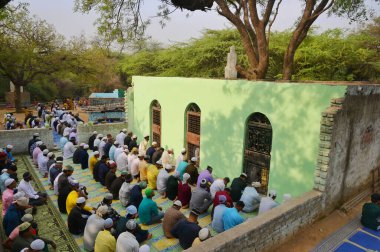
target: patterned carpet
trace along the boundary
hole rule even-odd
[[[360,216],[359,216],[340,229],[325,240],[315,248],[312,252],[327,252],[331,251],[340,252],[357,252],[376,251],[380,251],[380,231],[374,231],[366,228],[361,225],[360,220]]]
[[[69,234],[66,224],[67,222],[67,215],[58,213],[57,197],[52,190],[49,189],[48,181],[46,178],[42,178],[32,164],[30,157],[24,156],[22,160],[28,165],[29,169],[33,171],[34,177],[38,177],[37,182],[37,186],[42,186],[50,197],[48,207],[43,206],[41,210],[39,209],[38,217],[36,218],[38,223],[43,223],[48,222],[48,228],[43,231],[45,232],[40,234],[43,236],[50,237],[57,241],[59,247],[58,251],[83,251],[83,237]],[[88,169],[82,170],[79,165],[72,163],[72,160],[65,160],[63,165],[72,165],[75,169],[73,177],[79,181],[82,185],[86,186],[89,194],[88,205],[95,207],[102,201],[104,195],[108,190],[103,188],[101,184],[92,179],[92,175]],[[161,225],[161,224],[149,225],[151,226],[142,225],[142,228],[153,234],[153,238],[146,242],[146,243],[150,245],[152,252],[161,251],[182,251],[177,239],[169,239],[165,238]],[[217,234],[211,227],[211,221],[210,208],[209,212],[200,216],[198,220],[201,227],[208,227],[213,235]],[[164,211],[171,207],[173,202],[167,199],[161,199],[161,196],[157,195],[154,198],[158,205],[162,207]],[[125,215],[126,211],[124,207],[118,201],[114,201],[113,206],[121,215]],[[248,214],[242,213],[242,215],[245,219],[256,216],[256,213]],[[180,210],[187,216],[191,210]],[[60,151],[56,151],[56,156],[60,156],[62,155]]]

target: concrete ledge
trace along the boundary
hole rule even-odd
[[[128,123],[108,123],[106,124],[100,124],[89,126],[91,125],[78,125],[77,129],[78,135],[78,140],[80,143],[83,142],[87,143],[89,138],[92,134],[93,130],[98,132],[98,134],[102,134],[104,135],[109,133],[110,135],[111,133],[114,138],[123,128],[128,129]]]
[[[46,144],[48,149],[52,149],[54,146],[54,144],[51,130],[43,128],[39,129],[26,129],[10,130],[6,130],[0,131],[0,148],[4,147],[8,144],[14,145],[13,154],[28,153],[28,142],[32,137],[34,133],[39,133],[42,141]]]
[[[186,250],[190,252],[207,251],[260,251],[267,250],[279,244],[292,235],[298,230],[305,225],[314,222],[322,212],[322,193],[317,191],[313,190],[297,198],[291,200],[275,208],[270,211],[252,219],[234,228],[209,239],[200,246]]]

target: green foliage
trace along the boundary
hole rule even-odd
[[[349,32],[339,29],[329,30],[320,34],[313,31],[300,47],[296,54],[293,80],[347,81],[380,81],[380,58],[379,53],[380,35],[380,19],[376,19],[372,24],[357,32]],[[158,76],[171,76],[217,78],[223,78],[227,55],[230,46],[235,46],[238,56],[239,64],[246,66],[247,62],[244,51],[241,45],[239,34],[233,30],[206,30],[201,39],[195,39],[188,43],[175,44],[169,48],[163,49],[146,49],[134,54],[126,55],[120,62],[121,69],[128,78],[129,84],[133,75]],[[281,79],[283,59],[287,44],[291,35],[291,31],[271,33],[270,62],[267,79]]]

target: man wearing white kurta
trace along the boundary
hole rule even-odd
[[[72,158],[74,153],[76,149],[74,145],[75,139],[76,138],[71,138],[69,142],[66,143],[63,149],[63,155],[64,159],[67,159]]]
[[[128,167],[128,148],[126,149],[124,149],[122,153],[118,155],[116,159],[117,169],[120,171],[127,171]]]
[[[125,144],[124,143],[124,138],[125,140],[127,130],[126,129],[122,129],[124,130],[120,131],[120,133],[116,135],[116,141],[121,145]]]
[[[139,149],[139,153],[144,153],[145,156],[148,147],[149,141],[149,134],[145,134],[144,139],[144,140],[140,142]]]

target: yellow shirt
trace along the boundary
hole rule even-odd
[[[98,161],[98,160],[95,156],[91,156],[89,162],[89,168],[92,174],[95,165]]]
[[[148,165],[146,161],[145,160],[141,160],[143,161],[140,161],[139,165],[140,179],[140,180],[145,181],[147,180],[147,167]]]
[[[156,189],[157,175],[158,177],[159,172],[156,166],[152,164],[147,168],[147,173],[148,187],[152,189]]]
[[[115,252],[116,250],[116,241],[115,239],[108,230],[104,230],[99,232],[96,238],[95,243],[94,251],[97,252]]]
[[[69,194],[66,201],[66,210],[68,215],[75,206],[76,206],[76,202],[79,196],[78,192],[74,190],[69,193]],[[92,208],[88,206],[85,206],[83,209],[89,212],[93,211],[92,210]]]
[[[199,238],[198,236],[194,241],[193,240],[192,247],[194,247],[200,245],[202,243]]]

